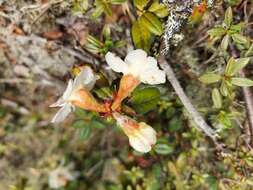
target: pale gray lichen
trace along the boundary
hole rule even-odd
[[[201,0],[163,0],[163,3],[167,5],[170,14],[169,15],[167,21],[165,25],[164,40],[165,47],[162,51],[162,53],[166,54],[169,50],[171,45],[176,45],[174,44],[173,43],[175,38],[174,36],[179,34],[180,36],[180,30],[183,24],[187,21],[189,17],[192,13],[194,5],[195,5],[201,2]],[[214,0],[208,0],[208,6],[212,6],[214,2]]]
[[[184,34],[180,33],[178,34],[176,34],[172,37],[171,42],[174,46],[178,46],[178,45],[184,38]]]

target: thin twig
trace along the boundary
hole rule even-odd
[[[85,56],[81,53],[76,50],[75,50],[71,48],[66,47],[62,47],[64,48],[62,49],[71,55],[77,58],[82,61],[84,61],[84,62],[92,65],[93,63],[92,58],[90,58]]]
[[[253,144],[253,96],[251,91],[249,87],[242,87],[243,91],[243,94],[246,105],[247,119],[249,123],[250,134],[247,134],[251,136],[251,141]],[[229,44],[229,45],[231,52],[232,56],[235,58],[239,58],[240,56],[239,52],[237,51],[232,43]],[[240,77],[245,78],[246,76],[244,70],[245,69],[242,69],[239,74],[240,74]],[[244,55],[247,57],[249,51]],[[251,45],[250,50],[252,47]]]
[[[182,103],[190,114],[190,115],[197,125],[198,129],[204,132],[204,134],[212,139],[215,144],[218,148],[222,148],[222,146],[217,142],[217,138],[218,136],[214,130],[210,127],[199,113],[195,108],[188,97],[186,95],[184,91],[176,77],[171,67],[168,63],[163,55],[161,55],[159,59],[159,64],[166,74],[168,79]]]
[[[249,127],[251,135],[252,136],[253,134],[253,96],[251,90],[250,91],[249,87],[242,87],[243,91],[243,94],[246,105],[247,117],[249,124],[250,127]],[[245,74],[244,70],[243,70],[240,72],[240,76],[244,78],[246,77]],[[252,139],[252,137],[250,138]]]
[[[52,81],[45,79],[43,79],[39,81],[35,81],[31,79],[19,78],[0,78],[0,85],[1,83],[12,84],[18,84],[22,83],[27,84],[35,84],[43,86],[54,86],[54,83]]]
[[[30,79],[16,78],[1,78],[0,81],[0,83],[8,83],[12,84],[21,83],[26,83],[31,84],[34,82]]]

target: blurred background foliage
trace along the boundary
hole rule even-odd
[[[76,75],[79,66],[90,64],[100,77],[92,93],[103,102],[111,101],[119,84],[118,76],[107,69],[103,56],[110,50],[124,57],[128,49],[142,48],[154,56],[158,55],[160,39],[163,33],[166,19],[169,14],[167,6],[156,0],[105,0],[74,0],[58,1],[43,0],[39,1],[7,0],[0,0],[0,66],[0,101],[0,190],[51,190],[49,183],[52,172],[62,167],[73,179],[66,178],[65,173],[60,174],[59,180],[64,182],[60,190],[95,190],[203,190],[253,190],[253,159],[252,140],[241,87],[252,86],[252,40],[253,2],[249,0],[233,0],[215,1],[212,8],[207,6],[207,1],[202,1],[193,8],[193,12],[180,35],[183,41],[173,43],[168,58],[187,94],[210,125],[214,126],[226,148],[222,153],[217,150],[211,141],[194,128],[194,123],[169,85],[160,85],[156,86],[140,85],[124,103],[122,108],[125,113],[146,122],[155,128],[158,134],[158,142],[149,154],[140,154],[129,147],[127,140],[112,118],[77,109],[65,123],[54,126],[49,122],[56,111],[48,108],[60,93],[70,77]],[[247,78],[238,75],[244,69]],[[238,58],[233,58],[235,53]]]

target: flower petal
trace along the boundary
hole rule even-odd
[[[136,150],[140,152],[144,152],[145,153],[150,151],[152,147],[156,142],[156,131],[150,126],[143,122],[139,123],[138,123],[134,120],[128,117],[117,112],[115,112],[114,111],[113,116],[116,120],[118,124],[122,129],[124,133],[128,136],[130,145]]]
[[[141,73],[139,77],[140,77],[141,82],[148,84],[154,85],[157,84],[165,83],[166,81],[166,76],[164,71],[157,69],[147,69],[149,70],[145,70]]]
[[[150,126],[143,122],[140,122],[139,125],[140,125],[140,129],[139,129],[141,134],[144,136],[149,143],[150,145],[154,145],[155,144],[157,139],[156,138],[156,131]]]
[[[121,58],[110,52],[108,52],[105,56],[106,61],[110,67],[110,68],[116,72],[119,72],[126,73],[128,69],[128,66]]]
[[[57,101],[49,106],[50,107],[62,107],[65,103],[65,102],[61,96]]]
[[[72,110],[72,105],[70,104],[66,104],[61,108],[60,109],[53,118],[51,122],[54,123],[58,123],[63,121],[68,115]]]
[[[136,150],[140,152],[146,153],[150,151],[151,149],[151,145],[146,141],[144,137],[140,136],[129,136],[129,142],[132,147]]]
[[[147,63],[147,54],[144,50],[140,49],[135,49],[137,50],[133,50],[129,52],[125,58],[125,62],[130,66],[132,67],[133,66],[138,66],[136,65],[140,66]]]
[[[67,100],[70,95],[71,95],[73,88],[73,81],[71,78],[68,83],[68,85],[64,93],[63,94],[62,98],[63,100]]]
[[[147,64],[148,62],[147,66],[149,66],[151,68],[155,68],[159,69],[157,65],[157,60],[153,57],[149,56],[148,58],[147,56]]]
[[[59,98],[56,102],[50,105],[49,107],[62,107],[66,102],[66,101],[70,96],[72,92],[73,82],[73,81],[71,78],[68,83],[67,89],[66,87],[64,94],[63,92],[63,96]]]
[[[84,87],[89,90],[93,88],[95,84],[97,78],[96,77],[93,72],[91,68],[87,66],[85,66],[81,71],[77,77],[76,77],[74,81],[73,88],[73,89],[77,90],[76,89]]]

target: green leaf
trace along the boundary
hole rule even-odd
[[[230,39],[229,35],[225,35],[222,40],[221,45],[221,49],[225,51],[226,51],[229,43],[229,37]]]
[[[249,63],[250,59],[251,58],[241,58],[231,61],[231,64],[230,62],[229,60],[227,67],[228,69],[229,70],[225,72],[227,76],[232,76],[239,72],[241,70]]]
[[[146,5],[147,5],[148,1],[149,0],[133,0],[134,6],[138,8],[139,10],[143,10]]]
[[[162,35],[163,31],[162,23],[161,22],[158,17],[153,14],[154,13],[147,12],[143,14],[139,19],[140,24],[150,31],[152,33],[159,36]]]
[[[208,176],[208,178],[206,180],[209,185],[209,187],[210,189],[208,190],[218,190],[218,181],[216,177],[212,176]]]
[[[232,35],[237,33],[241,33],[242,28],[244,24],[242,23],[237,23],[239,24],[231,25],[228,31],[226,32],[230,35]]]
[[[81,12],[81,13],[85,13],[88,8],[89,4],[88,0],[76,0],[73,2],[73,6],[72,10],[74,14],[77,14]]]
[[[109,25],[107,24],[105,24],[103,28],[102,33],[104,37],[104,39],[109,40],[110,40],[111,33],[111,29]]]
[[[227,3],[231,6],[235,6],[240,4],[242,1],[243,0],[226,0],[226,4]]]
[[[242,35],[240,34],[233,34],[232,37],[233,41],[239,44],[244,44],[245,45],[249,43],[248,39]]]
[[[177,114],[176,116],[172,118],[169,122],[169,130],[168,128],[169,132],[174,132],[179,130],[182,126],[182,121],[181,116],[180,118]]]
[[[156,15],[161,18],[163,18],[167,16],[168,16],[168,10],[166,5],[159,3],[159,1],[157,0],[156,1],[155,0],[149,8],[148,11],[152,12]]]
[[[241,78],[233,77],[235,78],[231,78],[231,82],[233,85],[245,87],[253,86],[253,81],[249,79],[245,78]]]
[[[96,3],[96,7],[92,14],[92,18],[95,19],[99,17],[104,11],[104,7],[102,3],[98,1],[96,1],[95,5]]]
[[[225,29],[222,27],[218,27],[211,29],[207,31],[208,34],[213,37],[220,37],[226,34],[226,29]]]
[[[99,98],[104,99],[113,98],[113,94],[112,90],[108,87],[102,87],[102,88],[94,90],[95,93]]]
[[[101,50],[101,48],[93,45],[94,44],[86,44],[85,47],[87,50],[93,53],[95,53],[95,54],[100,52]]]
[[[138,89],[133,92],[131,98],[130,97],[130,102],[133,104],[141,104],[156,98],[160,97],[160,93],[159,89],[158,89],[154,87],[149,87],[142,89]]]
[[[100,47],[103,46],[103,43],[101,42],[96,38],[91,35],[88,35],[87,39],[87,43],[91,44],[98,48],[102,48]]]
[[[86,124],[88,123],[84,122],[84,120],[77,120],[77,122],[76,120],[72,126],[73,127],[77,129],[84,128],[88,125]]]
[[[208,73],[203,75],[199,78],[200,81],[206,84],[209,84],[217,82],[221,79],[221,76],[217,74],[212,73]]]
[[[106,127],[105,124],[97,120],[93,119],[91,122],[91,126],[93,129],[93,127],[98,129],[102,129]]]
[[[155,108],[157,105],[160,99],[160,92],[157,88],[153,87],[149,87],[142,89],[138,89],[133,92],[131,97],[130,100],[130,101],[133,105],[133,106],[138,113],[142,113],[143,114]]]
[[[166,116],[167,118],[171,118],[176,112],[176,109],[174,107],[170,107],[168,108],[167,108],[166,112]]]
[[[134,109],[135,110],[140,114],[144,114],[156,108],[158,103],[160,100],[160,98],[157,98],[153,99],[145,103],[139,104],[137,104],[133,105]]]
[[[115,42],[114,47],[115,48],[120,48],[126,45],[128,43],[124,40],[119,40]]]
[[[225,113],[227,112],[221,111],[220,112],[218,116],[218,119],[220,123],[221,124],[227,129],[232,128],[232,123],[230,119],[229,114]]]
[[[103,43],[101,42],[96,38],[90,35],[88,35],[87,40],[87,44],[86,42],[85,48],[89,51],[95,53],[101,52],[102,46],[103,48]]]
[[[225,13],[224,23],[225,23],[227,27],[230,27],[233,19],[233,16],[231,7],[227,8],[227,9]]]
[[[136,48],[140,48],[143,49],[148,52],[150,48],[151,44],[151,35],[149,31],[143,26],[141,25],[139,20],[138,20],[133,23],[131,31],[133,41]]]
[[[114,5],[121,4],[122,4],[126,2],[128,0],[111,0],[111,4],[116,4]]]
[[[77,107],[74,112],[75,116],[81,118],[83,118],[87,116],[87,112],[86,111],[82,109]]]
[[[104,10],[107,16],[112,16],[113,13],[112,12],[111,5],[109,3],[105,2],[103,2],[103,4]]]
[[[228,97],[229,91],[228,86],[227,86],[225,81],[223,80],[221,84],[220,91],[222,95],[226,97],[227,95]]]
[[[174,150],[174,148],[173,147],[168,145],[169,144],[156,144],[154,147],[155,152],[161,155],[166,155],[171,154]]]
[[[232,57],[228,60],[227,65],[225,71],[225,75],[228,76],[232,76],[233,71],[236,64],[236,62],[234,58]]]
[[[88,139],[91,133],[91,126],[90,125],[86,125],[86,126],[80,129],[79,131],[79,135],[82,140],[84,140]]]
[[[214,107],[219,109],[220,108],[222,107],[222,100],[219,90],[216,88],[215,87],[212,91],[212,98],[214,105]]]

